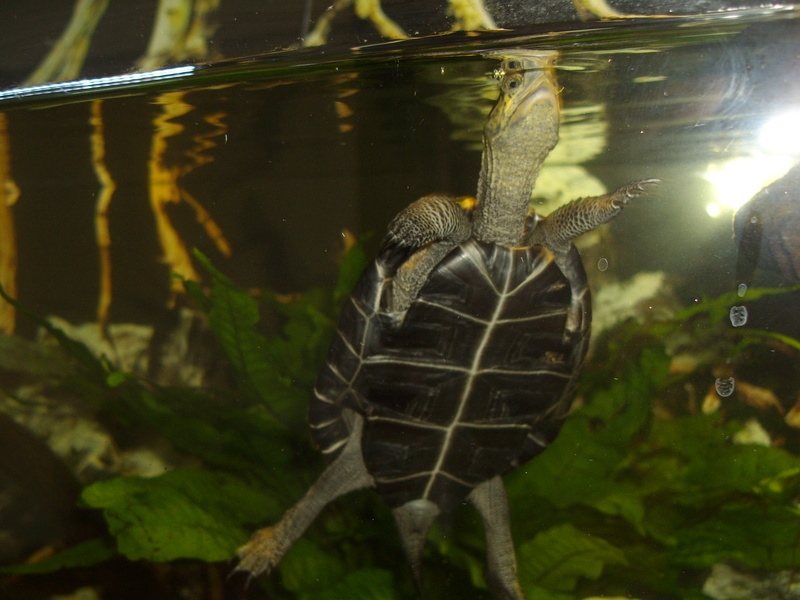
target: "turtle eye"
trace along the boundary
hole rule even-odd
[[[513,74],[507,77],[506,77],[502,84],[503,92],[510,93],[522,86],[523,80],[522,75],[518,74]]]
[[[512,59],[504,61],[504,65],[503,67],[505,71],[516,71],[521,69],[521,65],[519,61]]]

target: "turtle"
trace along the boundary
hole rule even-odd
[[[751,285],[757,266],[767,271],[778,274],[789,282],[796,283],[800,281],[800,163],[790,168],[784,176],[763,188],[736,211],[733,222],[734,237],[737,248],[736,280],[738,284]]]
[[[351,490],[374,487],[391,508],[415,584],[422,591],[422,553],[429,528],[440,513],[449,513],[467,500],[476,508],[485,525],[487,583],[495,599],[522,600],[510,527],[508,502],[501,476],[543,451],[555,438],[569,408],[589,340],[591,309],[586,274],[572,239],[614,218],[630,200],[644,193],[653,179],[631,182],[606,195],[575,200],[544,217],[529,210],[529,200],[539,168],[558,140],[559,100],[553,71],[556,52],[520,49],[500,55],[500,95],[485,124],[481,170],[475,199],[433,193],[416,200],[393,219],[375,260],[366,267],[344,307],[310,403],[309,420],[312,438],[330,464],[305,495],[275,526],[261,529],[239,551],[239,570],[255,575],[270,571],[328,503]]]

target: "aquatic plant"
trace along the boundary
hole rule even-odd
[[[582,380],[579,404],[548,451],[507,477],[521,583],[528,598],[575,600],[592,596],[699,599],[708,570],[724,561],[770,571],[798,568],[800,561],[800,457],[780,447],[739,442],[742,423],[724,410],[705,411],[687,393],[696,380],[713,386],[715,368],[746,353],[751,369],[765,347],[796,365],[800,348],[797,340],[769,331],[730,326],[728,311],[737,298],[726,296],[697,303],[665,322],[621,324],[604,335]],[[31,315],[60,342],[67,367],[54,371],[53,384],[96,403],[101,419],[132,430],[159,434],[194,463],[151,478],[120,476],[85,486],[80,502],[103,516],[107,533],[35,563],[5,567],[2,572],[30,575],[100,563],[115,557],[157,563],[186,559],[221,563],[220,570],[233,568],[229,561],[254,526],[276,521],[304,492],[322,468],[322,460],[310,446],[305,425],[306,402],[340,307],[365,262],[357,245],[344,256],[335,290],[317,289],[287,298],[265,290],[258,298],[238,288],[203,257],[197,256],[211,280],[208,289],[191,280],[183,281],[229,364],[232,389],[167,388],[117,369],[50,324]],[[368,492],[353,494],[329,507],[271,575],[258,581],[269,597],[313,599],[390,599],[414,596],[395,535],[389,510]],[[476,515],[465,508],[451,522],[435,526],[424,561],[438,573],[427,589],[428,598],[446,598],[482,586],[483,535]],[[277,313],[283,325],[278,333],[263,334],[258,327],[265,310]],[[708,351],[686,366],[691,349]],[[748,298],[785,291],[748,291]]]

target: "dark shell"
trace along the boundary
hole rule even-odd
[[[383,255],[364,272],[341,316],[339,327],[317,384],[310,411],[311,435],[331,459],[347,439],[349,428],[342,417],[342,408],[352,408],[365,416],[363,455],[368,469],[389,506],[396,507],[414,499],[427,498],[445,510],[462,501],[475,486],[532,458],[554,439],[570,401],[575,377],[585,352],[590,314],[586,277],[577,252],[573,247],[563,274],[548,250],[538,247],[514,249],[469,240],[449,253],[436,267],[401,322],[385,312],[391,272]]]
[[[762,189],[737,211],[734,220],[734,231],[738,252],[736,282],[751,285],[754,271],[756,266],[779,274],[791,282],[800,282],[800,163],[791,169],[785,176]]]

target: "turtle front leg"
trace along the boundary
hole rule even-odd
[[[448,195],[431,194],[415,201],[397,215],[390,224],[378,256],[378,261],[388,272],[393,279],[391,286],[391,300],[386,308],[395,315],[402,314],[414,300],[428,276],[438,263],[454,246],[468,240],[472,233],[472,209],[475,201],[470,198],[460,200]]]
[[[517,566],[510,526],[508,499],[504,485],[500,476],[495,477],[477,486],[468,497],[479,513],[484,523],[486,543],[486,579],[495,600],[525,600],[517,578]]]
[[[646,193],[646,187],[661,182],[657,179],[648,179],[629,183],[606,195],[577,199],[559,208],[548,216],[540,219],[529,235],[527,243],[531,245],[544,245],[556,253],[562,253],[568,250],[572,239],[592,230],[616,217],[630,200]]]
[[[460,201],[452,196],[441,194],[430,194],[415,201],[395,216],[389,225],[388,231],[383,243],[381,253],[392,248],[408,249],[412,252],[431,242],[449,242],[457,245],[467,240],[472,232],[471,207],[475,202],[470,199]]]
[[[359,489],[374,486],[374,480],[367,470],[363,459],[361,447],[362,418],[356,414],[352,433],[340,455],[331,463],[305,495],[295,506],[288,510],[276,525],[258,530],[252,535],[251,540],[236,551],[241,561],[235,570],[248,572],[252,577],[267,572],[276,566],[295,541],[299,539],[325,506],[340,496]]]

